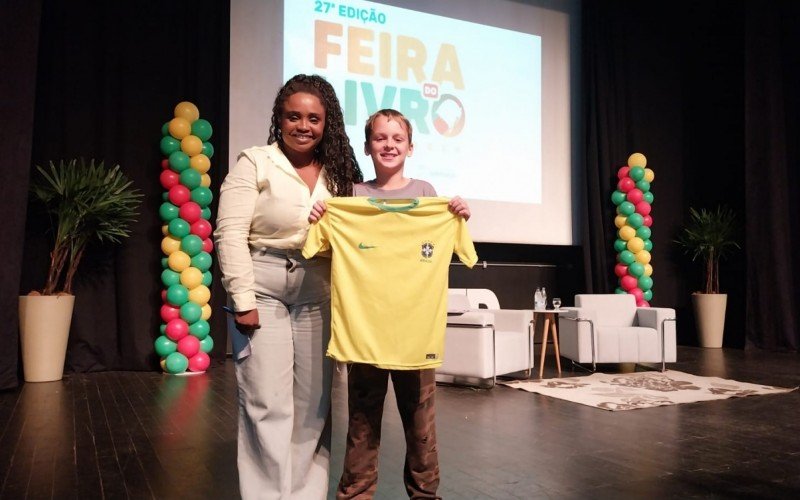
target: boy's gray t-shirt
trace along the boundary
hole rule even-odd
[[[431,184],[425,181],[416,179],[410,179],[410,182],[405,186],[401,188],[388,190],[377,187],[374,180],[360,183],[354,185],[354,196],[366,196],[387,199],[398,199],[415,198],[421,196],[437,196],[437,193]]]

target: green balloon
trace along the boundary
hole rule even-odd
[[[626,199],[626,194],[620,191],[616,190],[612,193],[611,197],[611,201],[615,204],[613,205],[618,205],[625,201]]]
[[[620,262],[625,263],[623,264],[629,265],[634,262],[635,262],[635,255],[631,252],[629,250],[625,250],[621,252],[620,251],[619,256]]]
[[[169,222],[168,227],[169,233],[174,236],[178,238],[182,238],[189,235],[191,231],[191,227],[188,222],[181,218],[177,217]]]
[[[213,348],[214,344],[212,337],[210,335],[200,340],[200,349],[201,351],[206,353],[210,353]]]
[[[169,193],[167,192],[163,192],[162,195],[162,201],[169,201]]]
[[[211,190],[206,187],[201,186],[196,188],[191,191],[191,197],[192,201],[196,202],[201,208],[205,208],[210,204],[213,199],[213,195]]]
[[[181,249],[187,254],[192,257],[198,254],[202,251],[203,245],[202,239],[198,235],[191,234],[184,237],[181,241]]]
[[[161,262],[162,268],[166,269],[167,268],[169,267],[168,260],[168,258],[167,257],[163,257],[162,259],[161,257]]]
[[[210,287],[212,283],[212,275],[210,271],[207,271],[203,273],[202,280],[202,284],[208,287]]]
[[[623,289],[621,287],[617,287],[616,289],[615,287],[615,293],[618,294],[626,294],[627,292]]]
[[[646,193],[650,191],[650,183],[644,180],[640,180],[635,183],[635,186],[639,189],[644,193]]]
[[[648,251],[648,252],[652,251],[653,247],[653,244],[651,240],[649,239],[645,239],[644,242],[644,250]]]
[[[179,173],[191,167],[190,166],[190,159],[188,155],[182,151],[179,150],[174,152],[169,155],[169,162],[170,168],[174,171]]]
[[[628,174],[631,179],[635,181],[639,181],[643,179],[645,174],[644,168],[639,166],[635,166],[630,168]]]
[[[622,215],[629,216],[635,212],[635,206],[630,202],[624,200],[617,208],[618,212]]]
[[[211,212],[210,208],[206,207],[201,209],[201,217],[206,220],[210,220],[211,216]]]
[[[212,262],[211,255],[206,252],[202,251],[195,255],[191,259],[191,266],[198,268],[202,272],[207,272],[211,266]]]
[[[159,356],[163,358],[177,351],[177,344],[164,335],[157,338],[154,342],[154,347],[155,351]]]
[[[643,226],[644,221],[643,216],[637,213],[633,213],[628,216],[626,223],[634,229],[638,229]]]
[[[164,323],[162,323],[159,328],[161,335],[165,335],[166,328],[166,324]]]
[[[650,239],[651,235],[651,230],[649,227],[642,225],[636,229],[636,236],[644,240]]]
[[[179,208],[171,203],[169,202],[163,202],[159,208],[159,213],[160,217],[164,222],[168,222],[178,217],[179,213]]]
[[[209,323],[205,320],[200,319],[193,323],[189,325],[189,333],[194,336],[201,340],[206,338],[210,332],[210,327]]]
[[[169,120],[162,125],[162,129],[161,130],[162,136],[166,136],[169,135]]]
[[[645,270],[644,265],[638,262],[634,262],[629,265],[628,269],[628,273],[633,276],[638,278],[643,275]]]
[[[161,274],[161,280],[165,287],[169,287],[176,284],[180,284],[180,274],[170,269],[164,269]]]
[[[651,277],[647,276],[642,276],[638,278],[638,285],[641,290],[646,291],[651,289],[653,285],[653,281]]]
[[[650,204],[652,204],[654,200],[654,196],[652,192],[648,191],[643,193],[643,200]]]
[[[180,307],[188,301],[188,292],[187,288],[180,284],[175,284],[167,287],[167,302],[173,306]]]
[[[643,298],[647,301],[648,301],[652,300],[653,294],[652,290],[651,289],[643,292]]]
[[[214,149],[213,145],[209,142],[205,142],[203,143],[202,152],[208,159],[212,158],[214,153]]]
[[[201,306],[192,301],[188,301],[180,307],[180,317],[188,323],[191,324],[196,322],[201,319],[202,314],[202,310]]]
[[[207,120],[203,119],[199,119],[192,123],[191,128],[192,135],[197,136],[201,141],[206,142],[211,137],[213,132],[211,124]]]
[[[190,190],[200,187],[201,181],[201,174],[196,170],[192,168],[188,168],[180,171],[180,183],[186,187]]]
[[[621,252],[627,248],[627,242],[624,240],[620,239],[616,239],[614,243],[614,248],[617,253]]]
[[[176,152],[180,150],[181,145],[179,141],[170,135],[165,135],[160,142],[160,149],[163,155],[169,156]]]
[[[173,352],[166,357],[166,361],[165,363],[167,372],[171,374],[177,374],[185,372],[188,367],[188,359],[182,354],[178,352]]]

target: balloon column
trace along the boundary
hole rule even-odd
[[[161,258],[162,304],[160,310],[161,334],[154,342],[155,351],[161,358],[162,371],[172,374],[206,371],[210,363],[209,353],[213,346],[208,320],[211,315],[210,301],[212,234],[210,203],[213,197],[210,187],[210,159],[213,155],[213,145],[208,141],[212,134],[211,123],[199,117],[198,107],[189,102],[181,102],[174,108],[174,118],[163,125],[160,149],[163,155],[160,182],[165,190],[159,212],[162,223],[161,249],[165,257]]]
[[[617,173],[618,179],[617,188],[612,194],[611,198],[616,207],[615,225],[618,229],[618,237],[613,246],[618,255],[614,271],[619,280],[619,285],[615,293],[635,295],[637,307],[649,307],[649,302],[653,296],[653,286],[651,258],[652,243],[651,239],[651,226],[653,221],[650,214],[654,196],[650,190],[654,177],[654,172],[646,167],[647,159],[640,153],[633,153],[628,159],[628,164],[620,168]]]

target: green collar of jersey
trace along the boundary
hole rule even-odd
[[[368,202],[377,208],[383,211],[392,212],[401,212],[410,210],[416,208],[420,202],[418,198],[410,199],[408,204],[402,205],[395,205],[387,203],[388,200],[371,197],[368,200]]]

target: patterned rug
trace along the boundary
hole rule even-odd
[[[668,370],[664,372],[651,371],[622,374],[611,374],[595,373],[588,376],[565,378],[547,379],[535,381],[519,381],[499,382],[506,386],[611,411],[629,410],[684,403],[790,392],[798,388],[784,388],[746,383],[714,377],[701,377],[677,371]]]

